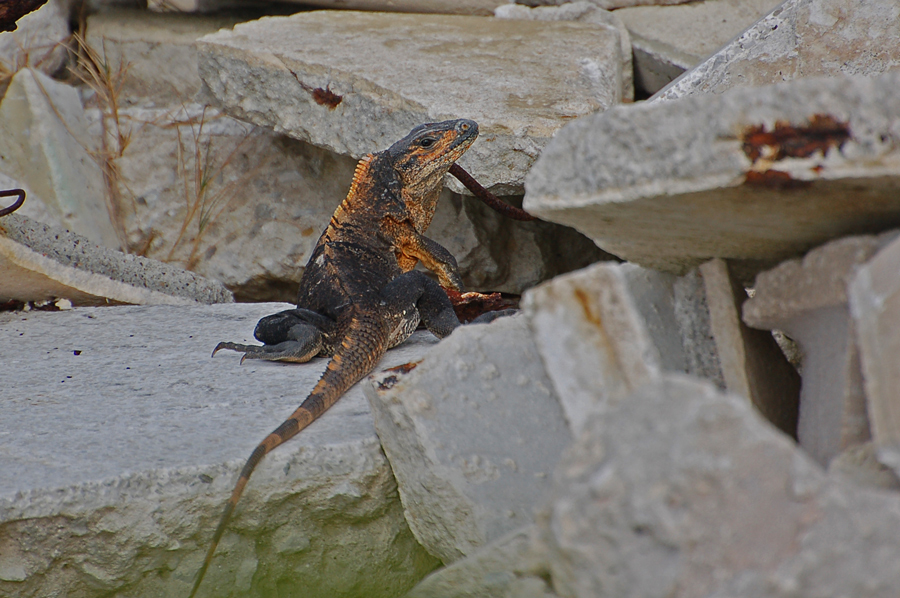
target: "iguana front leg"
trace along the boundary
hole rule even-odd
[[[445,248],[431,239],[420,234],[410,226],[398,225],[391,237],[391,241],[398,256],[405,256],[406,260],[398,260],[401,264],[408,263],[413,259],[421,261],[424,266],[438,276],[441,285],[452,290],[462,291],[464,287],[455,257]]]

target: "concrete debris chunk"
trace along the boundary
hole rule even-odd
[[[32,68],[51,76],[64,65],[67,57],[66,43],[70,35],[68,22],[70,1],[64,0],[49,0],[37,10],[27,14],[16,22],[16,30],[0,33],[0,72],[4,73],[0,87],[0,97],[6,88],[9,76],[24,68]]]
[[[345,9],[375,11],[424,13],[438,13],[488,16],[493,9],[508,0],[285,0],[289,3],[333,9]],[[170,12],[174,11],[185,12],[213,12],[236,6],[252,6],[256,0],[147,0],[148,8],[153,11]]]
[[[497,7],[494,15],[498,18],[549,21],[575,21],[594,24],[599,26],[616,28],[619,36],[621,49],[622,80],[621,101],[630,102],[634,100],[634,82],[632,60],[632,45],[629,33],[621,19],[617,15],[594,4],[584,0],[570,2],[557,7],[553,6],[531,8],[518,4],[504,4]]]
[[[679,4],[692,1],[690,0],[590,0],[590,2],[605,10],[612,10],[626,7],[644,5],[664,5]],[[517,0],[517,4],[522,4],[530,6],[547,6],[564,5],[570,2],[567,0]]]
[[[175,304],[182,305],[233,302],[232,294],[222,284],[158,261],[126,254],[97,245],[86,238],[62,229],[54,228],[15,213],[0,218],[0,303],[12,300],[27,302],[64,298],[76,305],[103,305],[109,303],[158,304]]]
[[[894,239],[874,256],[869,262],[857,269],[848,289],[850,308],[856,333],[867,401],[869,422],[873,439],[879,460],[900,475],[900,403],[898,391],[900,384],[898,325],[900,314],[900,277],[897,273],[900,262],[900,239]]]
[[[763,421],[742,398],[718,393],[710,384],[669,374],[645,386],[604,413],[591,416],[582,434],[557,468],[553,498],[546,516],[538,520],[547,546],[552,587],[560,596],[580,598],[659,596],[733,596],[743,598],[894,596],[900,593],[900,569],[891,565],[900,557],[896,539],[900,531],[900,497],[895,493],[864,491],[828,477],[790,441]]]
[[[812,76],[873,75],[897,69],[900,65],[900,45],[895,43],[900,31],[900,6],[893,0],[786,0],[732,41],[656,94],[650,101],[664,101],[700,94],[717,94],[733,87],[752,87]]]
[[[222,339],[248,341],[258,318],[291,306],[284,304],[232,304],[196,307],[158,306],[79,308],[65,312],[0,312],[0,362],[16,376],[5,376],[0,393],[0,450],[4,465],[0,470],[0,572],[3,595],[12,598],[61,595],[93,597],[117,593],[130,596],[186,596],[238,471],[256,444],[293,411],[321,374],[325,359],[301,365],[254,361],[239,365],[239,355],[222,353],[210,360],[210,350]],[[205,580],[203,595],[227,597],[302,596],[317,598],[352,594],[386,598],[401,595],[439,563],[418,546],[406,525],[389,464],[382,453],[361,388],[354,387],[315,424],[271,454],[257,468]],[[422,331],[404,345],[386,353],[384,367],[416,360],[437,340]]]
[[[712,330],[719,356],[726,389],[741,396],[748,398],[761,413],[778,428],[793,438],[797,437],[798,413],[801,402],[800,389],[801,382],[798,373],[786,358],[771,333],[749,328],[741,319],[741,310],[748,300],[747,292],[734,275],[732,270],[724,260],[714,259],[699,267],[704,283]]]
[[[577,228],[605,250],[644,266],[682,274],[712,256],[739,260],[744,280],[767,264],[786,259],[837,236],[888,229],[900,223],[900,198],[895,191],[900,182],[900,95],[900,73],[890,73],[871,78],[843,76],[800,80],[772,86],[727,91],[719,95],[689,97],[681,101],[621,106],[570,123],[549,143],[528,176],[524,209],[541,217]]]
[[[531,522],[533,509],[545,498],[554,465],[571,438],[561,410],[522,317],[504,317],[488,325],[463,326],[417,362],[374,376],[364,389],[375,417],[375,425],[397,481],[407,520],[417,539],[429,552],[448,564],[476,551],[481,546]]]
[[[55,81],[35,70],[23,69],[14,76],[0,106],[0,172],[20,181],[38,194],[52,212],[71,230],[107,247],[119,249],[122,243],[104,200],[104,179],[100,168],[91,155],[94,145],[87,131],[87,123],[78,92],[75,88]]]
[[[804,356],[798,433],[800,445],[824,467],[839,453],[870,439],[870,433],[858,351],[847,299],[847,285],[854,275],[856,267],[863,264],[897,234],[889,232],[879,236],[873,235],[841,238],[814,249],[801,258],[790,260],[757,275],[754,296],[744,306],[743,320],[755,328],[782,330],[799,344]]]
[[[127,74],[119,91],[121,104],[127,106],[140,102],[142,107],[166,106],[195,103],[202,86],[197,70],[197,56],[196,39],[222,29],[230,29],[242,18],[230,15],[198,16],[187,18],[181,15],[150,13],[144,10],[118,9],[107,10],[88,16],[86,42],[98,53],[112,73],[127,67]]]
[[[573,22],[539,22],[476,17],[370,13],[346,11],[313,11],[288,17],[266,18],[200,39],[200,75],[222,109],[230,115],[356,158],[388,146],[420,123],[462,117],[476,119],[481,129],[480,138],[459,164],[496,195],[522,193],[524,177],[545,144],[563,124],[572,118],[604,110],[620,100],[621,76],[620,41],[615,29]],[[447,178],[454,192],[463,192],[463,187]]]
[[[536,525],[532,524],[509,533],[481,548],[471,555],[433,573],[412,589],[404,598],[557,598],[543,578],[545,558]]]
[[[781,3],[782,0],[703,0],[683,4],[664,6],[653,6],[647,5],[623,8],[613,13],[623,21],[631,36],[635,65],[635,85],[647,94],[653,94],[684,72],[704,60]]]
[[[567,421],[574,434],[578,436],[590,412],[606,409],[665,371],[705,374],[721,379],[712,337],[692,334],[693,321],[686,315],[687,310],[676,308],[675,276],[641,268],[632,264],[598,264],[580,271],[562,276],[528,291],[523,299],[523,306],[533,331],[536,345],[564,410]],[[689,353],[703,353],[714,360],[702,371],[697,371],[704,360],[689,358]],[[691,337],[694,342],[686,343],[684,337]]]

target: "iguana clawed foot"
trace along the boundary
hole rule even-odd
[[[247,359],[257,359],[286,362],[305,363],[320,353],[325,344],[325,336],[336,324],[330,319],[311,310],[297,308],[284,311],[265,317],[259,321],[253,335],[265,345],[250,345],[228,342],[220,342],[213,351],[212,357],[220,350],[225,349],[243,353],[241,363]]]

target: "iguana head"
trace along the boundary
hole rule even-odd
[[[390,157],[404,187],[408,189],[425,188],[432,188],[442,184],[443,177],[454,162],[461,157],[478,136],[478,124],[465,118],[434,123],[427,123],[416,127],[405,137],[391,146],[386,152]]]

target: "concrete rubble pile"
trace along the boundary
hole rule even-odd
[[[900,591],[900,204],[900,7],[894,0],[527,0],[370,0],[273,4],[244,0],[51,0],[0,38],[0,186],[28,193],[22,209],[0,218],[0,457],[0,596],[187,596],[235,477],[253,447],[297,406],[322,373],[325,363],[279,364],[208,353],[220,341],[251,342],[254,323],[290,302],[316,239],[349,187],[357,159],[391,144],[421,122],[466,116],[479,122],[480,138],[459,163],[488,189],[540,219],[516,223],[490,210],[449,175],[429,235],[455,255],[468,289],[521,294],[520,313],[461,328],[442,341],[419,330],[312,426],[262,460],[201,586],[200,596],[633,598],[896,597]]]

